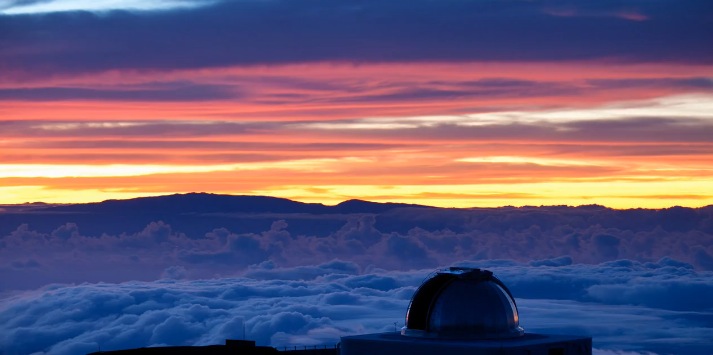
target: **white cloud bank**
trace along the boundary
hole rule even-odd
[[[402,327],[408,302],[415,289],[432,269],[409,271],[366,270],[351,262],[335,260],[321,265],[280,268],[269,262],[250,267],[243,277],[188,280],[164,279],[152,282],[90,283],[75,285],[49,285],[39,290],[9,296],[0,302],[0,347],[8,354],[48,353],[68,354],[156,345],[195,345],[221,343],[227,338],[241,338],[244,324],[247,337],[274,346],[333,344],[343,335],[394,330],[394,322]],[[603,354],[654,353],[704,354],[713,347],[713,272],[696,272],[687,264],[668,259],[655,263],[642,263],[625,260],[594,265],[571,264],[560,258],[536,262],[536,266],[506,261],[484,261],[464,264],[492,269],[510,288],[518,302],[523,327],[530,332],[566,333],[593,336],[595,348]],[[180,274],[180,269],[166,272]]]
[[[103,12],[115,10],[140,11],[152,11],[182,9],[189,9],[214,3],[210,1],[180,0],[104,0],[99,1],[91,0],[56,0],[44,1],[40,0],[32,1],[16,1],[11,0],[0,2],[0,14],[8,15],[35,14],[76,11]]]
[[[159,220],[141,226],[134,215],[125,221],[115,215],[106,220],[86,218],[52,227],[51,214],[34,215],[29,225],[8,228],[0,240],[0,351],[4,354],[72,354],[155,345],[210,344],[221,343],[227,338],[242,338],[244,324],[247,337],[272,346],[335,344],[342,335],[387,331],[403,325],[406,308],[415,288],[436,268],[457,264],[491,269],[509,286],[519,303],[522,325],[530,332],[565,333],[593,336],[595,349],[604,354],[661,353],[709,354],[713,346],[713,209],[611,210],[595,206],[569,208],[558,207],[466,210],[398,209],[376,214],[318,215],[275,215],[240,219],[246,230],[239,232],[211,225],[232,221],[222,219],[200,226],[174,219],[175,227]],[[127,232],[98,232],[117,224]],[[83,218],[81,214],[67,214],[57,218]],[[81,233],[80,225],[94,232]]]

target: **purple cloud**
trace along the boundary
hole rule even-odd
[[[712,270],[713,240],[710,229],[711,209],[674,208],[661,210],[613,210],[595,206],[574,208],[556,207],[506,209],[440,210],[428,208],[393,208],[380,213],[331,214],[326,206],[305,205],[300,208],[314,209],[313,213],[246,213],[240,209],[232,213],[214,214],[215,204],[206,205],[203,213],[199,195],[188,204],[155,202],[141,207],[141,200],[126,202],[136,205],[121,213],[121,203],[112,202],[104,206],[72,206],[70,214],[26,214],[33,225],[50,222],[50,217],[76,220],[39,231],[24,224],[0,238],[0,274],[4,275],[2,290],[31,289],[53,282],[60,282],[152,280],[163,275],[174,275],[170,270],[181,270],[174,278],[196,278],[234,275],[245,271],[258,272],[253,266],[296,267],[313,263],[326,263],[336,258],[355,264],[357,271],[375,267],[391,270],[407,270],[446,265],[459,260],[508,259],[537,266],[563,266],[576,263],[599,263],[625,259],[641,262],[656,262],[668,257],[690,264],[698,270]],[[140,226],[141,219],[148,220],[159,214],[171,222],[158,220]],[[368,204],[361,207],[352,204],[334,207],[335,210],[369,208]],[[229,208],[231,201],[224,200],[221,208]],[[135,228],[135,232],[119,232],[125,228]],[[231,227],[214,228],[216,224],[225,224]],[[299,208],[293,202],[285,208]]]
[[[553,60],[615,58],[636,61],[670,61],[712,63],[713,52],[708,45],[711,25],[708,17],[713,11],[706,1],[634,1],[624,5],[618,2],[605,2],[595,12],[584,5],[570,5],[572,16],[553,16],[550,6],[535,2],[445,2],[411,1],[408,6],[396,1],[362,2],[299,1],[247,2],[225,2],[186,11],[129,12],[115,11],[98,14],[86,12],[68,12],[37,15],[2,15],[0,67],[11,71],[37,74],[89,72],[110,69],[163,69],[215,67],[232,65],[294,63],[317,61],[383,62],[388,61]],[[632,21],[632,16],[623,16],[633,8],[643,21]],[[588,16],[596,13],[614,14],[610,16]]]

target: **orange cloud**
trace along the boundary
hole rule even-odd
[[[677,204],[698,205],[712,202],[705,184],[713,175],[713,124],[709,67],[689,65],[625,65],[601,62],[557,63],[380,64],[350,65],[325,63],[281,66],[261,66],[160,72],[112,71],[93,76],[55,77],[18,82],[0,80],[0,90],[5,98],[0,109],[0,171],[5,203],[32,201],[86,201],[179,192],[206,191],[220,193],[267,194],[312,201],[333,202],[350,197],[444,205],[601,204],[622,207],[653,206]]]

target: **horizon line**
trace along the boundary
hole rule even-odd
[[[327,207],[334,207],[350,201],[358,201],[376,204],[391,204],[410,205],[416,207],[441,208],[444,209],[491,209],[514,208],[537,208],[560,207],[574,208],[589,207],[599,207],[614,210],[632,210],[636,209],[653,210],[662,210],[676,208],[702,209],[713,206],[713,204],[705,204],[696,206],[692,205],[672,204],[665,207],[615,207],[600,203],[582,204],[542,204],[538,205],[530,204],[508,204],[493,206],[480,206],[474,205],[465,207],[456,205],[450,206],[443,206],[434,204],[430,204],[407,202],[408,197],[403,200],[388,200],[382,201],[363,198],[348,198],[335,203],[316,202],[312,200],[304,200],[300,198],[258,194],[247,194],[219,193],[204,191],[195,191],[191,192],[180,192],[161,194],[139,195],[133,197],[119,198],[74,202],[56,202],[30,201],[19,203],[0,203],[0,206],[4,206],[8,207],[15,206],[29,206],[33,205],[44,206],[61,206],[74,205],[97,204],[113,201],[125,201],[176,196],[199,195],[207,195],[237,197],[259,197],[279,199],[306,204],[315,204]]]

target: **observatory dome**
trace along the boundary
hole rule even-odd
[[[402,330],[402,335],[435,338],[505,339],[522,336],[525,332],[519,325],[519,317],[515,301],[507,287],[489,271],[473,268],[462,268],[453,267],[438,272],[419,287],[413,296],[407,312],[405,326]]]

